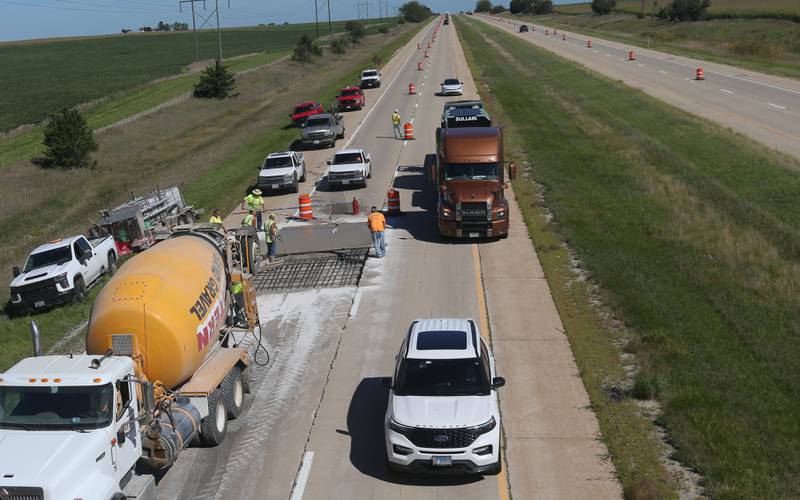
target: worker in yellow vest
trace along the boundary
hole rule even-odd
[[[220,210],[218,209],[214,209],[212,215],[209,220],[210,223],[215,224],[221,224],[223,223],[223,219],[221,217]]]
[[[251,191],[243,200],[241,208],[254,211],[256,222],[255,226],[258,232],[262,230],[262,214],[264,210],[264,203],[261,190],[257,188]]]

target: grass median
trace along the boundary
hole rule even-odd
[[[522,177],[514,184],[536,244],[544,243],[543,263],[566,328],[609,448],[628,497],[668,497],[664,475],[641,439],[645,431],[626,408],[634,409],[632,396],[658,399],[663,409],[657,423],[665,428],[679,460],[703,473],[710,495],[722,498],[793,498],[800,494],[798,446],[800,414],[800,317],[800,265],[800,206],[795,201],[800,184],[800,163],[769,150],[737,134],[690,115],[482,23],[459,19],[459,31],[479,82],[489,89],[531,164],[530,178],[542,187],[543,202],[554,216],[548,223],[535,214],[542,209],[534,184]],[[626,347],[641,367],[632,388],[620,395],[607,389],[620,382],[619,359],[607,353],[620,339],[613,335],[604,336],[602,324],[591,326],[591,315],[578,322],[568,311],[580,306],[564,289],[566,259],[549,258],[547,248],[557,253],[562,241],[574,250],[603,301],[627,327],[632,337]]]

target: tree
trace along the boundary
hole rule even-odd
[[[506,11],[506,8],[502,5],[496,5],[491,8],[490,13],[493,14],[498,14]]]
[[[171,30],[171,25],[163,21],[159,21],[156,30],[160,32],[167,32]]]
[[[592,0],[591,8],[593,12],[599,15],[604,15],[608,14],[615,8],[617,3],[616,0]]]
[[[512,14],[516,14],[525,13],[529,12],[532,4],[532,0],[511,0],[509,7],[509,9]]]
[[[532,0],[531,6],[527,12],[533,14],[539,15],[544,14],[548,14],[553,12],[553,4],[552,0]]]
[[[491,0],[478,0],[475,7],[474,11],[477,12],[490,12],[492,7]]]
[[[213,66],[209,66],[202,72],[200,80],[194,85],[193,96],[199,98],[215,98],[220,99],[232,96],[233,91],[236,86],[236,79],[235,74],[227,69],[218,58]]]
[[[308,34],[303,34],[299,40],[295,48],[291,59],[305,64],[306,63],[311,62],[314,56],[322,55],[322,51],[317,42],[312,39]]]
[[[172,30],[175,31],[184,31],[188,30],[188,23],[184,23],[178,22],[177,21],[171,25]]]
[[[401,16],[401,22],[403,20],[416,23],[424,21],[432,15],[431,9],[415,0],[412,0],[401,5],[398,10]]]
[[[705,17],[711,4],[711,0],[674,0],[666,9],[665,13],[671,20],[684,21],[696,21]]]
[[[43,144],[45,148],[43,156],[32,159],[33,163],[44,168],[58,168],[69,169],[94,166],[97,162],[91,158],[91,153],[98,149],[93,133],[82,114],[73,108],[63,108],[60,112],[51,114],[44,132]]]
[[[358,41],[366,35],[366,30],[363,23],[359,21],[348,21],[345,25],[345,30],[349,32],[351,38],[354,43],[358,43]]]

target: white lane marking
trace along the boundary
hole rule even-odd
[[[638,66],[643,68],[646,66],[643,64],[639,63]]]
[[[727,89],[721,88],[720,91],[729,94],[733,94],[736,93]]]
[[[663,74],[667,74],[667,72],[663,70],[659,70],[659,73]]]
[[[420,98],[421,97],[423,93],[421,91],[419,94]]]
[[[611,57],[609,56],[611,55],[606,53],[605,56],[607,57]]]
[[[403,146],[406,146],[407,144],[407,140],[404,140],[403,142]]]
[[[414,107],[415,107],[416,110],[419,106],[419,103],[416,103]]]
[[[771,103],[768,102],[767,104],[772,107],[783,110],[786,110],[787,108],[783,106]]]
[[[355,319],[357,315],[358,310],[361,298],[361,288],[359,288],[355,295],[349,312],[349,316],[351,319]]]
[[[412,117],[409,122],[411,124],[413,124],[414,120],[414,118]]]
[[[306,451],[303,457],[302,464],[297,476],[290,500],[302,500],[304,492],[308,479],[313,461],[314,453],[313,451]]]

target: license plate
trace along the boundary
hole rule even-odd
[[[470,232],[469,235],[470,238],[477,238],[479,237],[479,233],[477,232]]]
[[[37,308],[43,307],[45,306],[45,302],[43,301],[38,301],[33,305]]]
[[[272,184],[271,187],[273,189],[278,189],[280,186],[277,184]]]
[[[342,180],[342,184],[346,185],[350,183],[350,180]]]
[[[313,142],[314,144],[318,144],[321,142],[318,140],[314,140]]]
[[[452,466],[452,456],[432,456],[432,465],[439,467],[445,467]]]

